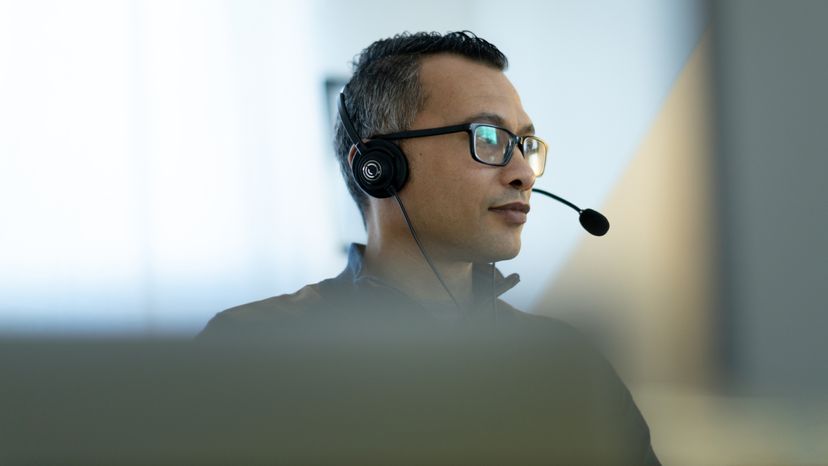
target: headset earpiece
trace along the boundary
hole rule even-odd
[[[373,140],[363,143],[362,152],[358,152],[354,157],[351,165],[352,175],[359,186],[368,195],[377,198],[386,198],[401,190],[407,180],[408,174],[408,165],[404,154],[398,146],[389,141],[381,140]]]
[[[394,143],[384,140],[371,140],[363,143],[352,122],[345,103],[345,96],[343,91],[338,102],[338,113],[348,136],[357,149],[357,153],[352,160],[351,167],[352,176],[360,188],[368,195],[377,198],[386,198],[401,190],[408,179],[408,167],[407,160],[402,150]]]

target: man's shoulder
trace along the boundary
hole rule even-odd
[[[572,399],[584,399],[591,412],[578,412],[578,416],[593,416],[585,419],[589,434],[598,435],[610,454],[618,453],[618,461],[622,464],[660,464],[652,448],[649,429],[629,390],[607,358],[587,335],[579,328],[563,320],[546,315],[525,313],[515,309],[511,338],[530,354],[541,355],[544,367],[552,372],[558,380],[567,380],[565,386],[558,386],[558,393],[565,393]],[[620,458],[634,458],[628,462]]]
[[[500,299],[497,305],[501,315],[506,315],[505,321],[510,327],[524,331],[534,332],[548,336],[551,335],[569,340],[581,342],[587,342],[584,334],[573,325],[559,318],[550,315],[530,313],[519,309]]]
[[[199,339],[221,336],[241,335],[254,331],[272,330],[276,328],[288,328],[314,318],[330,307],[331,297],[325,295],[325,291],[329,291],[338,285],[335,278],[316,283],[307,285],[292,293],[279,295],[229,308],[216,314],[198,336]]]

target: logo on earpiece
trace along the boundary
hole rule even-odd
[[[362,173],[367,181],[375,181],[382,176],[382,166],[376,161],[372,160],[365,163],[362,168]]]

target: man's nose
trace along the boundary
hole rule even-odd
[[[512,156],[509,162],[504,168],[503,174],[504,182],[519,190],[530,190],[534,184],[536,177],[532,168],[524,156],[520,146],[516,146],[513,151]]]

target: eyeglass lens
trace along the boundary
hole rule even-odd
[[[474,146],[476,157],[485,164],[502,165],[507,155],[514,150],[515,141],[509,133],[502,129],[490,126],[477,126],[474,132]],[[536,176],[540,176],[544,171],[546,155],[546,147],[541,141],[535,138],[529,137],[524,139],[523,154]]]

